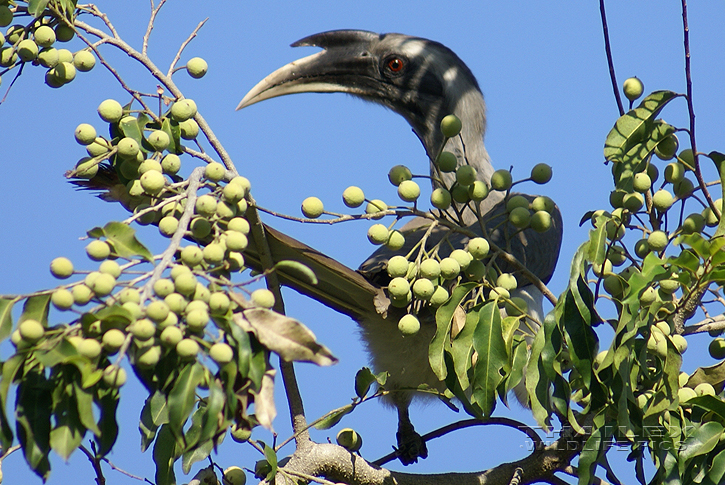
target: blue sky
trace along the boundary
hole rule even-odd
[[[563,211],[565,232],[559,267],[549,287],[557,294],[564,290],[570,259],[589,229],[577,225],[585,211],[607,207],[612,175],[601,156],[604,139],[618,115],[609,80],[597,2],[501,2],[363,1],[352,3],[314,1],[206,2],[175,0],[164,6],[151,37],[150,56],[164,71],[183,40],[204,17],[210,18],[181,60],[200,55],[209,62],[209,74],[198,81],[179,71],[174,77],[181,90],[194,101],[232,157],[240,173],[251,179],[253,195],[261,206],[298,216],[300,202],[311,194],[320,197],[331,211],[343,211],[341,192],[349,185],[360,185],[370,197],[395,200],[395,191],[385,177],[391,166],[403,163],[419,174],[428,171],[424,150],[402,117],[344,95],[305,94],[270,100],[235,113],[234,109],[243,95],[263,77],[287,62],[314,52],[312,48],[291,49],[288,44],[315,32],[343,28],[405,33],[431,38],[452,48],[477,76],[488,105],[487,148],[497,169],[513,166],[514,178],[525,178],[534,164],[544,162],[554,167],[554,177],[550,185],[521,187],[552,197]],[[27,68],[0,107],[0,157],[4,172],[0,180],[0,294],[23,293],[56,285],[47,268],[55,256],[66,255],[84,269],[92,269],[79,239],[91,227],[127,217],[123,209],[76,191],[62,177],[85,152],[73,139],[73,129],[84,121],[106,131],[95,111],[99,103],[110,96],[124,102],[128,99],[101,65],[58,91],[45,87],[41,68]],[[634,74],[643,80],[646,92],[661,89],[685,92],[680,2],[635,2],[619,0],[607,2],[612,49],[619,83]],[[287,290],[287,313],[307,324],[342,361],[336,367],[321,369],[308,365],[296,366],[309,418],[350,402],[354,372],[367,363],[353,321]],[[725,150],[721,114],[724,103],[721,29],[725,7],[717,2],[697,2],[690,11],[695,111],[700,151]],[[473,428],[429,443],[430,457],[407,471],[424,473],[483,469],[525,456],[524,436],[511,430]],[[266,218],[269,223],[354,268],[373,250],[365,237],[367,222],[330,226],[309,226]],[[122,431],[110,461],[137,476],[154,477],[151,453],[140,455],[136,426],[141,405],[140,386],[128,384],[120,408]],[[387,453],[394,442],[395,413],[372,401],[342,423],[359,430],[364,438],[363,456],[374,459]],[[149,12],[148,1],[135,0],[124,2],[98,2],[126,41],[139,48]],[[67,465],[54,456],[50,483],[92,483],[93,474],[85,458],[77,451]],[[422,433],[463,417],[436,403],[413,408],[413,422]],[[157,84],[127,58],[106,46],[109,59],[130,85],[152,93]],[[252,466],[259,457],[251,448],[227,442],[215,459],[223,467],[234,465]],[[17,452],[2,463],[6,483],[39,483]],[[712,362],[703,350],[708,338],[694,337],[683,368],[687,371]],[[662,116],[675,126],[686,126],[686,105],[680,98]],[[290,432],[283,399],[278,399],[279,413],[275,426],[282,440]],[[154,230],[141,230],[142,240],[157,252],[164,249]],[[119,485],[139,482],[107,469],[108,483]],[[335,430],[313,433],[316,440],[334,439]],[[515,409],[512,415],[532,423],[523,410]],[[12,79],[5,75],[0,89],[4,94]],[[270,434],[256,431],[254,436],[269,442]],[[83,46],[75,40],[67,47],[75,52]],[[1,358],[9,356],[8,345],[0,347]],[[190,480],[179,474],[179,484]]]

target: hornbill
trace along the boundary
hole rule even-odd
[[[442,44],[425,39],[398,34],[381,34],[357,30],[339,30],[315,34],[294,42],[292,46],[317,46],[322,51],[287,64],[267,76],[246,94],[237,109],[244,108],[264,100],[288,94],[308,92],[337,92],[346,93],[387,107],[405,118],[425,148],[430,164],[433,187],[441,185],[433,163],[443,147],[456,155],[459,164],[468,163],[477,169],[477,176],[489,186],[493,168],[483,142],[486,123],[484,99],[475,77],[457,55]],[[342,290],[336,279],[348,284],[355,278],[342,278],[335,272],[324,271],[317,276],[326,286],[322,288],[292,286],[358,321],[375,370],[390,373],[385,388],[392,391],[388,397],[399,413],[398,444],[399,458],[405,465],[427,456],[426,444],[414,430],[408,415],[408,408],[418,386],[425,384],[441,391],[446,387],[434,374],[428,361],[428,347],[436,328],[433,315],[421,323],[423,328],[414,336],[403,337],[395,324],[402,313],[392,308],[381,309],[378,301],[374,305],[375,289],[385,285],[385,262],[395,254],[406,254],[423,235],[430,221],[422,218],[411,221],[402,229],[406,237],[406,246],[398,252],[381,247],[358,270],[371,284],[358,284],[359,293]],[[500,224],[506,216],[503,192],[492,191],[480,204],[480,212],[488,226],[487,237],[511,253],[544,283],[549,281],[556,265],[562,236],[562,220],[557,208],[552,215],[553,229],[541,234],[529,229],[512,235]],[[514,293],[527,301],[530,315],[539,322],[543,321],[542,293],[531,284],[525,284]],[[463,123],[460,136],[445,140],[439,128],[442,117],[455,113]],[[464,247],[468,238],[437,228],[427,242],[433,245],[446,235],[454,246]],[[478,217],[472,210],[463,210],[463,223],[473,230],[482,231]],[[450,188],[456,174],[443,173],[443,180]],[[504,261],[496,261],[502,271],[516,271]]]

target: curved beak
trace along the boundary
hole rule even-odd
[[[374,77],[377,71],[377,62],[370,53],[370,43],[379,39],[379,35],[371,32],[354,30],[340,30],[315,34],[293,43],[291,47],[306,46],[323,47],[323,51],[294,61],[278,69],[263,79],[246,94],[236,109],[238,110],[267,99],[290,94],[310,92],[324,93],[341,92],[365,97],[373,95],[378,91],[375,87],[378,82]]]

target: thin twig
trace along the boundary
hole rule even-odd
[[[158,6],[154,7],[153,4],[153,0],[152,0],[151,5],[152,8],[151,13],[147,27],[147,29],[143,37],[142,52],[143,55],[147,55],[149,37],[153,29],[156,17],[161,8],[165,4],[166,0],[160,0]]]
[[[169,78],[173,74],[176,65],[180,58],[183,51],[186,47],[196,36],[198,32],[202,27],[209,19],[208,17],[201,21],[188,37],[181,45],[170,65],[167,75]]]
[[[625,113],[618,87],[611,50],[604,0],[600,0],[600,12],[602,24],[605,48],[609,69],[610,77],[612,85],[620,116],[624,115]]]
[[[81,445],[80,444],[79,448],[87,457],[91,463],[96,474],[95,482],[99,485],[104,485],[106,482],[101,465],[99,457],[95,453],[91,453],[85,446]]]

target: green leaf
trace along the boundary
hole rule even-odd
[[[24,304],[22,313],[18,320],[18,323],[31,319],[40,322],[43,326],[47,328],[48,322],[48,316],[51,294],[41,294],[43,295],[38,295],[27,298]]]
[[[191,450],[182,454],[182,470],[185,474],[189,473],[193,464],[205,459],[209,456],[214,449],[215,441],[210,439],[196,446]]]
[[[495,405],[496,390],[502,379],[500,371],[508,362],[508,358],[502,334],[501,319],[500,311],[496,302],[489,302],[481,308],[479,321],[473,336],[473,344],[478,356],[474,369],[473,379],[471,384],[473,401],[477,403],[482,409],[485,417],[489,417]]]
[[[721,196],[725,201],[725,154],[716,151],[712,151],[707,155],[714,162],[720,178],[721,192]],[[721,217],[714,235],[716,237],[725,235],[725,217]]]
[[[605,159],[609,161],[621,161],[626,153],[634,146],[642,141],[647,134],[647,129],[667,103],[679,95],[670,91],[655,91],[645,98],[638,107],[630,111],[618,119],[613,128],[608,135],[605,142],[604,153]]]
[[[161,130],[165,132],[169,137],[170,142],[167,149],[169,153],[178,154],[182,153],[182,150],[180,148],[180,131],[177,126],[176,135],[172,129],[170,120],[167,116],[166,118],[164,118],[162,123]]]
[[[118,256],[130,259],[139,256],[149,262],[153,262],[153,254],[135,238],[135,230],[126,224],[118,222],[109,222],[103,228],[105,237],[112,245],[115,252]]]
[[[680,462],[684,463],[700,455],[706,454],[713,450],[718,443],[721,436],[724,430],[723,425],[718,422],[713,421],[709,421],[696,428],[685,440],[679,456]]]
[[[450,353],[453,361],[455,373],[462,389],[467,389],[470,385],[468,377],[468,372],[471,366],[473,351],[473,335],[478,324],[480,316],[479,312],[471,310],[466,316],[465,324],[463,328],[456,336],[451,343],[451,348]]]
[[[54,367],[58,364],[67,362],[71,359],[79,356],[77,349],[67,340],[64,339],[59,341],[54,345],[48,349],[39,349],[34,355],[42,365],[49,368]]]
[[[14,305],[17,300],[13,298],[0,298],[0,342],[12,334],[12,310]]]
[[[351,404],[350,404],[329,413],[318,422],[314,425],[315,429],[321,430],[325,430],[330,428],[336,425],[343,417],[351,412],[355,407]]]
[[[710,479],[711,483],[716,484],[723,483],[723,477],[725,477],[725,450],[718,453],[712,460],[708,474],[708,478]]]
[[[249,334],[235,323],[227,326],[230,331],[233,342],[231,342],[235,348],[237,357],[238,373],[243,377],[247,377],[249,373],[250,365],[252,354]]]
[[[277,262],[274,266],[275,271],[289,272],[290,271],[305,279],[309,283],[313,285],[317,285],[318,281],[317,277],[313,271],[307,266],[297,261],[285,260]]]
[[[98,427],[94,419],[93,408],[93,394],[88,390],[82,387],[79,382],[75,381],[73,384],[73,394],[77,404],[79,420],[84,427],[92,432],[97,437],[101,436],[101,431]]]
[[[7,400],[9,389],[15,379],[25,360],[25,355],[21,354],[15,354],[6,361],[2,363],[2,373],[0,379],[0,442],[3,450],[7,450],[12,446],[13,440],[13,432],[9,421],[6,414]]]
[[[203,415],[201,429],[199,438],[199,442],[204,443],[211,440],[223,429],[227,428],[227,422],[224,418],[225,393],[221,386],[217,380],[211,380],[209,387],[208,395],[206,400],[207,404],[206,406],[207,412]]]
[[[436,320],[437,330],[429,346],[429,362],[434,373],[440,380],[444,380],[447,372],[444,357],[444,353],[450,350],[450,333],[452,320],[457,309],[461,302],[466,296],[477,284],[473,282],[458,285],[453,291],[451,296],[447,302],[440,306],[436,312]]]
[[[603,454],[606,446],[611,441],[611,430],[616,428],[616,423],[608,423],[602,427],[603,415],[595,416],[595,421],[594,428],[584,445],[582,452],[579,457],[577,471],[578,471],[579,485],[586,485],[590,484],[598,461]]]
[[[50,447],[67,462],[71,454],[77,449],[81,442],[86,430],[81,421],[76,403],[72,393],[72,387],[68,387],[64,398],[54,410],[55,425],[50,432]]]
[[[187,430],[185,435],[185,439],[187,446],[182,455],[182,470],[184,474],[188,474],[190,470],[191,465],[197,461],[206,458],[207,454],[203,456],[203,449],[199,455],[195,453],[201,432],[202,422],[204,415],[208,414],[208,408],[202,402],[195,412],[192,415],[191,420],[191,424]]]
[[[29,14],[36,18],[40,18],[49,2],[49,0],[28,0],[28,4],[27,9]]]
[[[204,368],[199,362],[195,362],[186,366],[178,376],[168,397],[168,409],[169,421],[168,425],[171,432],[180,439],[183,435],[183,427],[193,408],[196,401],[196,389],[203,379],[204,373]]]
[[[551,405],[549,396],[551,382],[547,376],[545,364],[542,358],[542,352],[546,345],[546,330],[550,327],[556,327],[556,322],[552,311],[545,317],[544,324],[544,328],[538,331],[534,338],[529,359],[529,363],[526,368],[526,377],[525,382],[530,401],[532,413],[538,424],[543,428],[548,431],[551,425],[551,416],[550,409]]]
[[[587,259],[591,262],[601,264],[604,262],[606,254],[607,244],[607,238],[606,225],[611,219],[607,217],[601,216],[597,218],[597,227],[589,231],[589,239],[590,243],[588,249]]]
[[[143,128],[139,123],[141,117],[140,115],[138,120],[132,116],[126,116],[121,119],[118,126],[120,130],[125,137],[129,137],[133,139],[137,142],[139,147],[141,147],[143,143],[143,136],[142,132]]]
[[[153,450],[153,458],[156,465],[155,482],[156,485],[175,485],[176,481],[173,466],[179,455],[177,442],[173,433],[171,432],[169,424],[164,424],[160,429]]]
[[[110,389],[105,391],[99,392],[99,398],[97,402],[100,408],[100,415],[98,423],[101,434],[96,440],[98,447],[98,454],[102,456],[109,453],[116,441],[119,430],[116,418],[116,413],[119,402],[119,394],[117,389]]]
[[[266,481],[272,483],[275,476],[276,476],[278,468],[278,461],[276,453],[273,448],[262,442],[264,445],[264,453],[265,457],[271,468],[270,472],[269,472],[265,478]]]
[[[376,382],[375,376],[369,368],[364,367],[356,373],[355,380],[355,391],[357,396],[362,399],[366,396],[372,384]]]
[[[168,408],[165,395],[161,392],[157,390],[153,395],[149,396],[146,400],[142,410],[139,425],[139,430],[141,434],[141,452],[146,451],[155,437],[158,427],[168,422]]]
[[[26,461],[32,470],[45,481],[50,473],[50,464],[48,459],[50,430],[51,406],[52,400],[50,384],[42,373],[34,372],[28,372],[18,386],[15,411],[17,435],[23,450]]]

